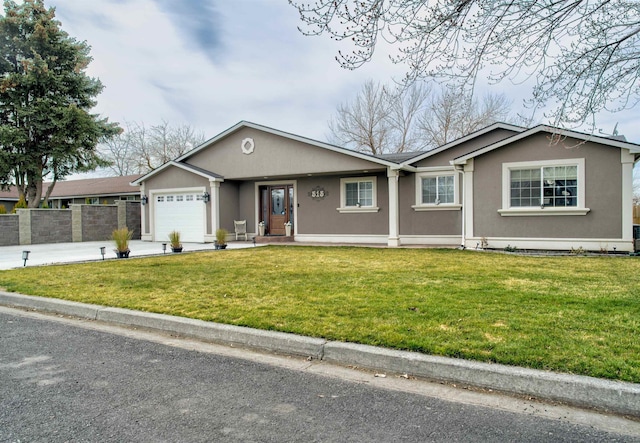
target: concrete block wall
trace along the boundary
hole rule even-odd
[[[18,209],[15,215],[0,215],[0,246],[71,242],[110,240],[113,230],[127,226],[133,233],[133,239],[141,239],[141,211],[140,202],[134,201],[119,201],[112,205],[71,205],[70,209]]]
[[[74,206],[80,206],[81,210],[81,232],[82,236],[80,241],[98,241],[111,239],[112,232],[119,227],[118,220],[118,207],[114,205],[72,205],[72,211]]]
[[[14,214],[8,214],[6,215],[0,215],[0,246],[5,246],[16,245],[19,238],[19,219],[18,215]]]
[[[125,201],[117,203],[121,205],[124,203],[125,209],[118,208],[119,214],[123,212],[125,213],[125,224],[133,234],[132,239],[137,240],[141,239],[141,205],[139,201]]]
[[[30,233],[30,244],[59,243],[72,242],[72,221],[71,212],[67,210],[32,209],[28,210],[20,210],[20,217],[26,216],[31,218],[30,223],[31,232]],[[25,211],[29,214],[25,214]]]

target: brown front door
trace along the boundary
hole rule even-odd
[[[289,222],[293,223],[293,186],[289,185],[282,185],[280,186],[271,186],[265,187],[261,193],[263,201],[261,205],[267,213],[266,233],[269,235],[286,235],[285,223]]]

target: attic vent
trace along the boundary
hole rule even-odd
[[[255,146],[254,140],[251,138],[245,138],[241,143],[241,148],[243,153],[247,155],[251,154],[254,152]]]

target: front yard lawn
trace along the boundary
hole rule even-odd
[[[534,257],[452,250],[337,247],[272,246],[257,248],[187,254],[0,271],[1,290],[167,314],[232,324],[461,358],[636,382],[640,382],[640,259],[628,257]]]

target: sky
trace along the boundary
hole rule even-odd
[[[127,121],[151,126],[166,121],[173,125],[188,124],[210,138],[243,120],[323,141],[327,139],[328,124],[338,105],[354,97],[364,82],[370,79],[386,83],[402,77],[405,67],[391,63],[388,56],[394,48],[380,47],[373,62],[353,71],[342,69],[334,59],[342,44],[326,36],[310,37],[302,35],[297,28],[301,23],[296,9],[283,0],[45,0],[45,5],[56,7],[56,16],[65,31],[73,37],[90,45],[93,60],[87,71],[90,76],[100,78],[105,88],[94,111],[124,126]],[[600,127],[609,134],[618,122],[618,132],[625,135],[629,141],[640,143],[640,125],[635,124],[637,109],[616,114],[605,114],[599,117]],[[522,101],[528,98],[530,87],[505,82],[490,88],[480,82],[479,90],[505,93],[512,101],[513,114],[523,111]]]

